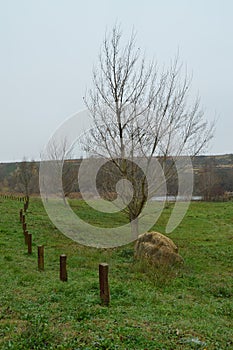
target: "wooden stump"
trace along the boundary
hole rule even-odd
[[[110,299],[110,294],[108,280],[108,264],[104,263],[100,263],[102,264],[99,264],[99,276],[100,294],[101,304],[107,306],[109,305]]]
[[[42,245],[40,246],[38,246],[38,269],[41,271],[45,270],[44,269],[44,246]]]
[[[30,233],[28,233],[28,241],[27,239],[28,247],[28,254],[32,254],[32,234]]]
[[[24,222],[22,225],[23,231],[24,235],[27,230],[27,224]]]
[[[68,279],[67,275],[66,260],[67,259],[66,255],[62,254],[64,255],[60,255],[60,280],[63,281],[67,281]]]
[[[23,210],[21,208],[20,211],[20,222],[22,223]]]
[[[28,245],[28,231],[24,231],[25,244]]]

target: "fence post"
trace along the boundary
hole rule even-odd
[[[28,231],[24,231],[25,244],[27,245],[28,243]]]
[[[66,260],[67,259],[66,255],[62,254],[64,255],[60,255],[60,280],[62,281],[66,281],[68,280],[67,275]]]
[[[44,270],[44,246],[42,245],[40,246],[38,246],[38,268],[40,271]]]
[[[101,303],[104,305],[108,306],[110,301],[110,294],[108,280],[108,264],[104,263],[100,263],[99,266],[99,279],[100,291],[100,295]]]
[[[20,222],[22,223],[23,210],[21,208],[20,211]]]
[[[23,231],[24,235],[27,230],[27,224],[24,222],[22,225]]]
[[[32,234],[30,233],[28,233],[28,241],[27,239],[28,247],[28,254],[32,254]]]

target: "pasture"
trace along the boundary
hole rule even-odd
[[[219,203],[192,203],[184,219],[177,229],[169,236],[179,248],[179,252],[184,259],[184,265],[171,268],[150,268],[147,264],[134,261],[133,244],[113,249],[96,249],[81,246],[62,235],[50,221],[45,212],[40,199],[32,198],[26,216],[27,227],[33,238],[32,254],[28,255],[19,218],[19,211],[22,207],[22,203],[16,200],[0,198],[0,346],[1,350],[57,349],[84,350],[99,349],[167,349],[233,349],[233,202]],[[110,268],[109,277],[111,300],[109,307],[101,306],[99,296],[98,265],[102,262],[107,262]],[[111,215],[92,214],[82,200],[71,200],[71,205],[80,216],[93,224],[108,227],[112,220]],[[68,282],[59,281],[59,254],[67,254]],[[173,205],[169,204],[153,229],[163,233]],[[44,245],[45,253],[45,271],[37,271],[37,245]],[[125,220],[120,216],[116,219],[121,223]]]

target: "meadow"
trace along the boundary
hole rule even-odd
[[[85,350],[98,349],[171,349],[233,349],[233,202],[217,203],[192,202],[184,219],[177,229],[169,236],[179,248],[179,252],[184,259],[184,265],[162,268],[152,268],[147,263],[134,261],[134,244],[112,249],[98,249],[81,246],[62,235],[50,221],[39,198],[32,198],[26,216],[26,220],[29,232],[33,234],[33,253],[28,255],[19,218],[19,213],[22,203],[16,200],[0,198],[0,350],[55,349]],[[79,216],[95,225],[109,226],[113,220],[111,216],[92,213],[82,200],[71,200],[71,205]],[[109,307],[101,306],[99,295],[98,264],[106,261],[110,266],[109,277],[111,300]],[[153,229],[163,234],[173,205],[169,203]],[[59,254],[67,254],[68,282],[60,282],[59,277]],[[37,245],[45,245],[45,271],[37,271]],[[114,222],[122,223],[123,218],[119,215]]]

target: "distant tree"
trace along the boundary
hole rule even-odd
[[[225,168],[227,169],[222,169],[221,172],[219,171],[220,182],[222,187],[223,187],[224,191],[231,192],[233,192],[233,168]],[[233,167],[233,162],[232,165]]]
[[[208,159],[207,157],[205,165],[200,169],[199,174],[199,186],[200,192],[203,197],[204,201],[210,201],[217,200],[223,196],[224,192],[224,188],[223,188],[221,183],[221,179],[219,175],[215,160],[214,159]]]
[[[47,192],[47,198],[50,196],[48,195],[54,193],[58,194],[58,193],[62,196],[64,204],[66,205],[66,198],[70,193],[74,191],[77,186],[77,165],[73,159],[73,149],[68,147],[67,140],[63,139],[64,140],[51,140],[46,151],[47,162],[48,161],[50,165],[50,169],[52,168],[54,175],[54,179],[40,179],[43,183],[42,185],[45,192]],[[57,181],[60,177],[62,180],[58,189],[57,185]],[[45,189],[45,183],[50,184],[49,188]]]
[[[17,185],[18,189],[27,197],[28,201],[30,196],[33,192],[38,192],[38,166],[35,161],[27,161],[25,157],[24,160],[18,164],[18,166],[15,172],[15,174],[17,181]]]
[[[143,157],[146,162],[146,166],[148,170],[154,157],[158,157],[164,169],[166,178],[173,167],[167,167],[167,160],[169,156],[174,158],[183,155],[193,156],[199,153],[206,145],[212,136],[212,127],[204,120],[198,97],[194,102],[189,102],[189,93],[191,81],[185,73],[182,77],[182,71],[177,57],[166,71],[160,71],[157,64],[152,62],[147,65],[144,57],[141,58],[140,51],[136,46],[135,36],[133,33],[127,44],[122,44],[122,34],[120,28],[115,25],[110,35],[105,37],[99,58],[99,63],[93,72],[93,87],[86,95],[85,102],[93,121],[93,127],[83,140],[84,148],[90,155],[107,158],[115,165],[112,176],[116,173],[122,178],[131,182],[134,192],[132,200],[127,205],[124,211],[132,224],[132,231],[137,232],[137,220],[147,200],[147,174],[138,178],[140,172],[134,164],[137,158]]]

